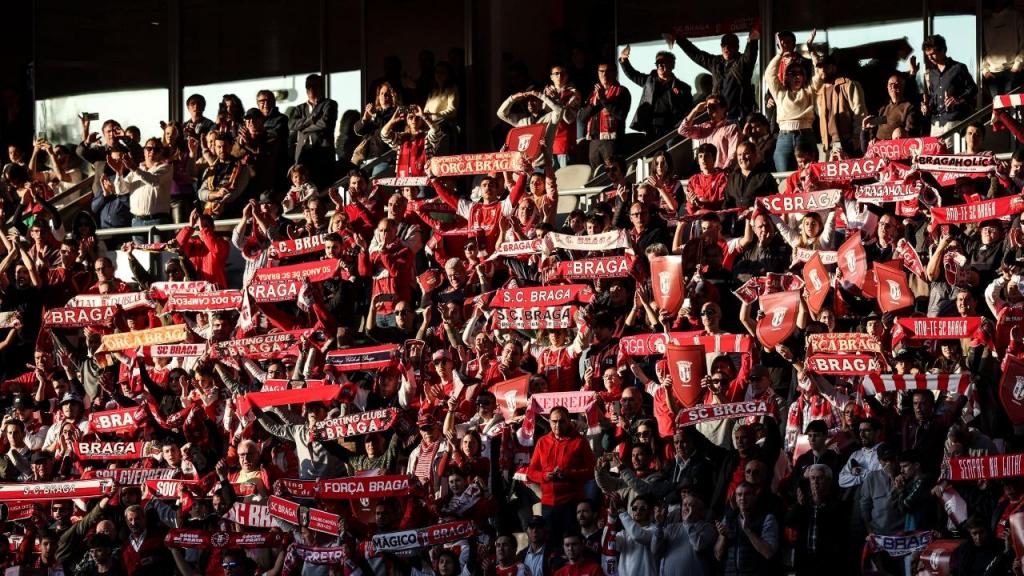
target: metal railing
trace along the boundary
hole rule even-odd
[[[672,130],[628,156],[625,161],[627,170],[640,159],[659,150],[663,147],[672,139],[680,136],[676,130]],[[588,186],[593,186],[606,184],[610,181],[607,174],[604,171],[603,165],[599,165],[591,179],[587,183]],[[702,122],[709,118],[707,112],[703,112],[698,117],[694,119],[694,123]],[[692,140],[688,138],[684,138],[683,140],[673,145],[670,149],[674,149],[684,143]]]
[[[982,107],[971,114],[966,118],[960,121],[952,127],[944,132],[939,138],[944,139],[948,138],[964,129],[971,124],[976,122],[980,119],[985,118],[984,125],[991,125],[991,113],[993,106],[991,103],[986,106]],[[1012,89],[1008,94],[1016,94],[1024,90],[1024,85]]]

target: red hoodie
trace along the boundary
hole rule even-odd
[[[595,456],[584,438],[573,432],[568,436],[559,439],[550,433],[541,437],[537,442],[526,474],[530,481],[540,485],[542,490],[541,503],[550,506],[568,503],[585,498],[584,489],[585,482],[594,476]],[[565,474],[561,480],[547,480],[545,476],[557,467]]]

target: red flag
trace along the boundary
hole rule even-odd
[[[677,255],[650,257],[652,292],[655,303],[661,309],[673,314],[677,313],[682,306],[684,295],[683,270],[682,257]]]
[[[545,144],[545,139],[547,124],[533,124],[525,126],[517,127],[510,130],[506,138],[506,150],[522,152],[531,162],[536,160],[540,155]]]
[[[684,406],[691,407],[698,403],[701,390],[701,382],[707,372],[705,350],[702,345],[668,344],[665,352],[672,380],[672,391]]]
[[[760,298],[761,308],[765,315],[758,322],[756,329],[758,340],[767,348],[773,348],[791,335],[796,327],[796,318],[800,303],[801,293],[798,289],[765,295]]]
[[[1024,362],[1014,356],[1007,356],[1002,377],[999,388],[999,398],[1010,420],[1015,424],[1024,424]]]
[[[497,406],[506,421],[510,421],[513,417],[517,409],[526,408],[528,402],[529,380],[529,375],[526,375],[497,383],[491,389],[497,401]]]
[[[892,312],[914,306],[914,296],[908,285],[906,275],[901,266],[899,260],[888,263],[875,263],[874,268],[877,283],[876,296],[881,312]]]
[[[810,310],[815,314],[820,313],[830,288],[829,275],[822,262],[817,250],[804,266],[802,274],[808,292],[807,303]]]
[[[860,231],[855,231],[840,247],[837,251],[838,264],[844,281],[861,289],[867,275],[867,263],[865,251],[861,243]]]

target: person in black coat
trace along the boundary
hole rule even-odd
[[[691,87],[673,75],[676,58],[671,52],[661,51],[655,56],[656,68],[646,75],[633,67],[629,60],[630,48],[628,44],[622,51],[619,60],[626,76],[643,89],[630,129],[645,133],[648,141],[653,141],[667,133],[675,131],[681,121],[693,107],[693,100]]]
[[[338,117],[338,102],[325,97],[323,77],[315,74],[307,76],[305,84],[308,101],[295,107],[292,112],[288,127],[295,140],[295,150],[294,159],[296,164],[302,163],[308,166],[312,181],[320,188],[326,187],[333,181],[335,156],[334,135]]]
[[[831,468],[824,464],[813,464],[807,468],[807,479],[797,488],[797,505],[790,510],[786,520],[786,526],[796,531],[795,554],[795,567],[797,576],[824,574],[835,571],[837,559],[842,557],[846,533],[847,521],[839,503],[833,496],[834,477]]]

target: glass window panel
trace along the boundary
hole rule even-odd
[[[160,122],[166,119],[169,103],[169,92],[165,89],[144,89],[57,97],[35,101],[35,120],[37,133],[44,132],[52,143],[79,143],[81,138],[80,112],[99,113],[99,120],[92,123],[90,130],[97,132],[101,130],[102,123],[108,119],[115,119],[124,127],[134,125],[139,127],[143,139],[154,136],[162,136]]]

